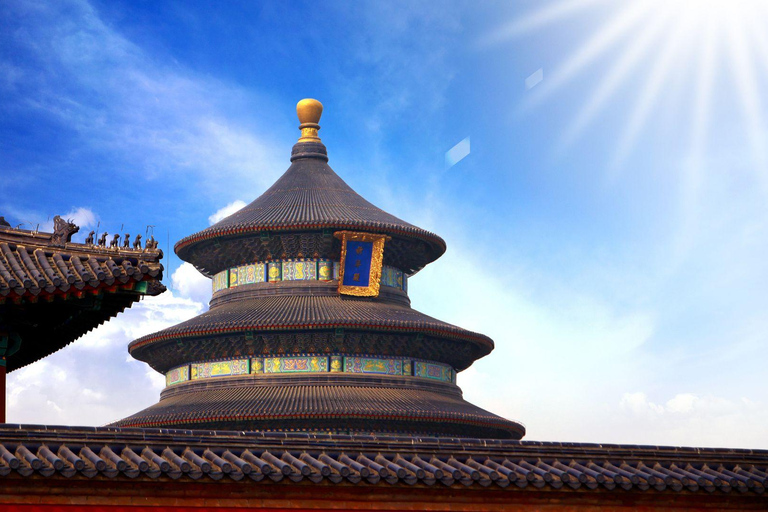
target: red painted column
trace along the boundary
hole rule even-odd
[[[0,361],[0,423],[6,423],[6,360],[4,356]]]
[[[7,332],[3,329],[0,333],[0,423],[6,423],[6,387],[7,359],[19,350],[21,342],[19,335],[12,332]]]

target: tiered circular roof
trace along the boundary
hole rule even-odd
[[[328,165],[327,150],[316,135],[322,106],[314,100],[304,100],[298,105],[302,136],[292,150],[291,166],[277,182],[252,203],[214,225],[176,243],[176,253],[205,274],[228,283],[214,295],[209,312],[130,343],[130,354],[166,374],[168,385],[159,403],[115,424],[123,426],[203,426],[207,428],[325,431],[406,432],[455,436],[521,438],[525,427],[483,410],[463,400],[454,376],[493,349],[492,339],[430,317],[411,308],[406,289],[384,287],[375,298],[340,295],[338,277],[325,281],[298,279],[278,282],[266,275],[265,267],[280,272],[275,265],[305,265],[308,259],[329,261],[341,268],[341,243],[333,233],[347,231],[386,235],[381,264],[411,275],[444,254],[446,244],[440,237],[381,210],[357,194]],[[372,366],[347,367],[348,361],[364,357]],[[251,270],[252,281],[239,280]],[[303,368],[310,358],[317,366]]]
[[[472,346],[470,360],[463,354],[446,354],[444,360],[460,370],[470,365],[472,361],[491,352],[494,345],[490,338],[435,319],[405,305],[386,301],[334,296],[291,295],[287,296],[268,296],[225,303],[189,320],[133,341],[129,346],[131,356],[150,363],[162,373],[179,362],[175,358],[171,360],[157,357],[167,343],[173,344],[175,353],[181,355],[187,352],[191,358],[211,345],[211,340],[248,332],[303,331],[333,330],[338,329],[419,334],[461,342]],[[228,342],[216,349],[216,355],[209,353],[208,358],[234,356],[243,351],[238,345]],[[262,288],[273,286],[267,283]]]
[[[300,231],[347,230],[381,233],[393,237],[390,246],[406,245],[408,250],[392,263],[411,275],[442,255],[446,248],[444,240],[437,235],[406,222],[378,208],[359,195],[331,169],[327,162],[326,147],[321,143],[299,143],[294,146],[292,164],[277,182],[253,202],[217,223],[201,231],[184,238],[174,246],[179,258],[192,263],[209,276],[229,265],[231,255],[244,256],[239,249],[224,247],[227,242],[238,242],[245,238],[253,238],[265,233],[275,234]],[[251,259],[255,261],[262,259],[255,249]],[[221,248],[211,256],[211,245]]]
[[[455,385],[415,382],[414,378],[404,380],[394,378],[330,374],[301,377],[289,376],[250,376],[233,379],[228,382],[192,382],[164,391],[161,402],[114,424],[123,427],[163,427],[205,428],[226,422],[233,425],[233,429],[254,428],[266,430],[306,430],[309,424],[315,430],[382,431],[460,435],[468,429],[486,437],[520,439],[526,430],[522,426],[493,414],[463,400],[461,393]]]

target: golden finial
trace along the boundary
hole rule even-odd
[[[320,102],[314,99],[303,99],[298,102],[296,109],[298,117],[301,123],[299,127],[302,133],[299,142],[319,142],[318,131],[320,127],[318,123],[322,114],[323,106]]]

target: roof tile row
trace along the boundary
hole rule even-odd
[[[425,315],[403,304],[366,300],[342,298],[338,296],[311,296],[294,295],[290,296],[268,296],[222,304],[196,317],[171,327],[135,340],[128,346],[131,353],[141,347],[164,340],[211,335],[248,330],[279,329],[311,329],[350,328],[423,332],[439,336],[469,341],[482,347],[487,354],[493,347],[493,341],[484,335],[472,332]]]
[[[408,272],[414,272],[443,254],[445,250],[445,242],[437,235],[406,222],[378,208],[358,194],[328,166],[325,147],[320,143],[297,143],[292,152],[296,157],[287,171],[267,190],[253,202],[210,227],[184,238],[175,244],[175,249],[179,257],[200,267],[207,268],[211,263],[201,261],[196,257],[194,247],[208,240],[250,235],[255,236],[262,231],[293,231],[323,229],[353,229],[385,233],[406,239],[414,239],[427,245],[428,253]],[[302,155],[301,152],[311,147],[320,152]]]
[[[221,421],[242,422],[254,428],[263,428],[276,422],[286,423],[291,420],[300,420],[308,425],[321,425],[325,429],[344,430],[345,424],[354,421],[371,429],[386,430],[388,425],[412,425],[406,430],[444,433],[463,429],[466,424],[494,430],[496,436],[521,438],[525,430],[520,424],[504,419],[465,401],[459,393],[447,393],[418,386],[412,388],[406,387],[405,379],[394,379],[390,384],[368,385],[292,385],[285,378],[271,384],[269,376],[261,376],[257,379],[243,380],[244,385],[227,385],[226,381],[217,383],[194,382],[178,385],[158,403],[114,424],[123,427],[145,427],[208,424]]]
[[[598,445],[489,440],[423,439],[395,436],[304,435],[252,433],[49,427],[14,427],[0,429],[0,478],[14,473],[23,477],[68,478],[80,475],[90,478],[131,479],[143,476],[153,479],[293,481],[365,484],[472,486],[506,488],[607,490],[712,493],[743,493],[764,494],[768,481],[768,451],[637,447],[626,445]]]
[[[120,252],[103,249],[91,249],[81,244],[68,244],[75,247],[68,247],[61,250],[37,246],[26,246],[0,241],[0,299],[26,296],[33,297],[47,294],[66,293],[72,290],[96,289],[102,286],[108,286],[159,277],[163,269],[158,251],[126,251]]]

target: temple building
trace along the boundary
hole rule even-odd
[[[456,374],[493,350],[493,340],[427,316],[409,307],[408,278],[445,253],[445,242],[438,236],[387,214],[358,195],[329,167],[327,152],[317,133],[322,106],[317,100],[303,100],[297,107],[302,135],[292,150],[290,167],[276,183],[252,203],[207,229],[184,238],[176,244],[177,254],[213,280],[213,294],[209,311],[183,323],[134,341],[129,348],[131,355],[166,375],[167,385],[158,404],[118,422],[116,426],[206,428],[233,430],[270,430],[320,432],[387,432],[520,439],[525,431],[521,424],[498,417],[465,401],[456,382]]]
[[[301,137],[293,147],[290,167],[272,187],[242,210],[175,244],[176,254],[213,280],[210,310],[185,322],[132,341],[129,353],[166,376],[166,384],[158,403],[104,428],[0,424],[0,506],[15,511],[50,510],[124,511],[241,510],[512,510],[521,511],[592,510],[768,510],[768,451],[527,441],[523,424],[500,417],[464,401],[456,376],[494,348],[489,338],[419,313],[409,305],[408,279],[447,250],[442,238],[386,213],[359,196],[328,165],[328,154],[318,135],[322,105],[314,99],[298,103]],[[50,240],[33,250],[31,235],[0,227],[0,292],[4,326],[20,311],[26,321],[21,347],[33,339],[24,364],[68,343],[130,302],[85,307],[89,321],[72,330],[46,331],[40,326],[45,315],[63,319],[79,291],[107,302],[108,294],[127,294],[124,300],[161,291],[159,252],[66,244],[55,250]],[[33,295],[50,288],[49,310],[32,310]]]

